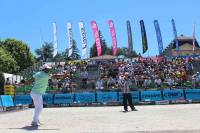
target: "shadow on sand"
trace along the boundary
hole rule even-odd
[[[48,129],[42,128],[39,126],[23,126],[25,127],[17,128],[7,128],[10,129],[20,129],[28,131],[39,130],[61,130],[59,129]]]

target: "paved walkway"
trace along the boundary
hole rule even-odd
[[[37,128],[31,127],[30,124],[32,117],[33,109],[29,109],[27,110],[14,112],[4,113],[0,113],[0,133],[58,133],[200,133],[200,104],[188,104],[184,105],[165,105],[143,106],[136,106],[138,111],[124,113],[122,110],[122,107],[76,107],[54,108],[45,108],[43,111],[41,121],[45,124]]]

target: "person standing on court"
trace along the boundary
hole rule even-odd
[[[133,104],[132,101],[132,96],[130,91],[130,87],[132,83],[131,80],[130,80],[127,72],[125,72],[124,77],[121,81],[120,83],[122,88],[121,87],[122,91],[123,101],[124,111],[126,112],[128,111],[127,100],[128,102],[130,107],[132,111],[136,111],[136,109]]]
[[[49,77],[50,79],[49,73],[51,69],[51,66],[47,65],[49,64],[45,64],[41,67],[41,71],[37,72],[34,76],[33,74],[34,81],[34,84],[30,94],[33,100],[33,101],[35,108],[33,118],[31,125],[34,126],[40,126],[41,124],[39,120],[39,118],[43,108],[43,100],[42,96],[45,92],[47,88],[48,84]]]

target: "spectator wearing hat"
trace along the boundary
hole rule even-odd
[[[130,91],[130,87],[132,83],[131,82],[128,78],[128,74],[127,71],[124,75],[124,80],[123,78],[120,82],[122,89],[123,102],[124,110],[126,113],[128,111],[127,102],[128,100],[129,104],[129,105],[132,111],[136,111],[136,110],[132,102],[132,96]]]

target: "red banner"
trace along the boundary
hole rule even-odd
[[[114,24],[112,20],[109,20],[108,22],[109,26],[112,39],[113,55],[116,56],[117,52],[117,42],[115,29]]]
[[[101,43],[99,33],[98,27],[95,21],[91,21],[91,26],[93,30],[96,44],[97,51],[97,55],[100,56],[101,56],[102,51],[101,47]]]

